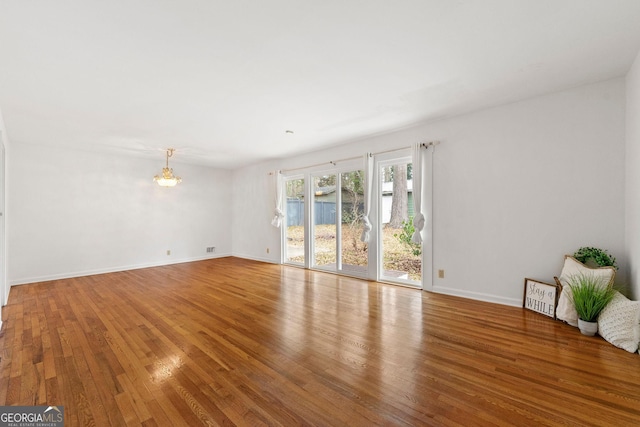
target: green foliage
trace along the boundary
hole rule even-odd
[[[584,264],[589,260],[593,260],[597,265],[601,267],[612,266],[617,270],[616,258],[608,254],[607,250],[600,249],[591,247],[581,247],[574,253],[573,257]]]
[[[361,216],[351,210],[346,209],[342,211],[342,223],[344,224],[348,224],[353,225],[357,224],[360,217]]]
[[[335,186],[336,184],[336,176],[335,174],[332,174],[328,175],[318,176],[314,178],[315,182],[315,184],[314,184],[316,188],[325,187]]]
[[[603,278],[589,274],[579,274],[569,278],[570,294],[578,315],[583,321],[592,322],[596,321],[600,313],[614,297],[616,290],[607,283]]]
[[[349,172],[341,174],[341,183],[342,189],[347,191],[352,194],[359,195],[364,194],[364,170],[356,170]]]
[[[414,256],[419,256],[422,252],[420,244],[415,243],[411,240],[415,230],[413,223],[413,219],[411,216],[408,221],[402,221],[402,227],[400,233],[395,233],[394,235],[399,241],[407,246],[411,251]]]
[[[360,206],[360,199],[364,192],[364,170],[357,170],[341,174],[341,187],[343,191],[342,212],[342,223],[357,226],[360,222],[363,215],[359,208]]]

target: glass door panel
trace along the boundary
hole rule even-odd
[[[410,242],[414,230],[413,223],[413,203],[411,165],[411,161],[405,159],[384,163],[379,170],[380,184],[379,188],[380,224],[380,251],[381,257],[380,276],[382,280],[418,286],[421,285],[422,266],[421,245]]]
[[[351,275],[365,276],[367,274],[368,256],[368,245],[360,240],[363,229],[362,218],[364,214],[364,170],[357,170],[355,171],[345,172],[340,174],[340,247],[340,252],[341,256],[338,270]]]
[[[337,195],[336,175],[330,175],[313,176],[313,208],[312,217],[313,221],[312,242],[313,266],[333,271],[337,270],[337,251],[336,246],[338,229],[336,225],[337,213],[336,209]]]
[[[294,178],[292,179],[286,179],[284,183],[285,193],[285,200],[286,224],[284,240],[285,244],[284,246],[285,250],[284,259],[286,263],[305,265],[305,225],[304,216],[304,178]]]

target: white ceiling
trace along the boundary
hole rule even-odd
[[[640,0],[629,0],[122,0],[0,0],[0,107],[11,143],[34,143],[129,154],[163,159],[166,146],[178,148],[173,160],[229,168],[308,151],[434,119],[624,75],[640,49]]]

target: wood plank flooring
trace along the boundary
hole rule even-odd
[[[613,347],[598,337],[584,337],[574,328],[529,311],[294,268],[233,258],[211,260],[13,287],[3,312],[4,322],[0,345],[0,405],[64,405],[67,426],[262,426],[434,426],[513,425],[640,426],[640,356]]]

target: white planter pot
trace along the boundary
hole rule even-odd
[[[594,336],[598,331],[598,326],[597,322],[588,322],[581,320],[583,319],[578,319],[578,326],[582,334],[589,336]]]

